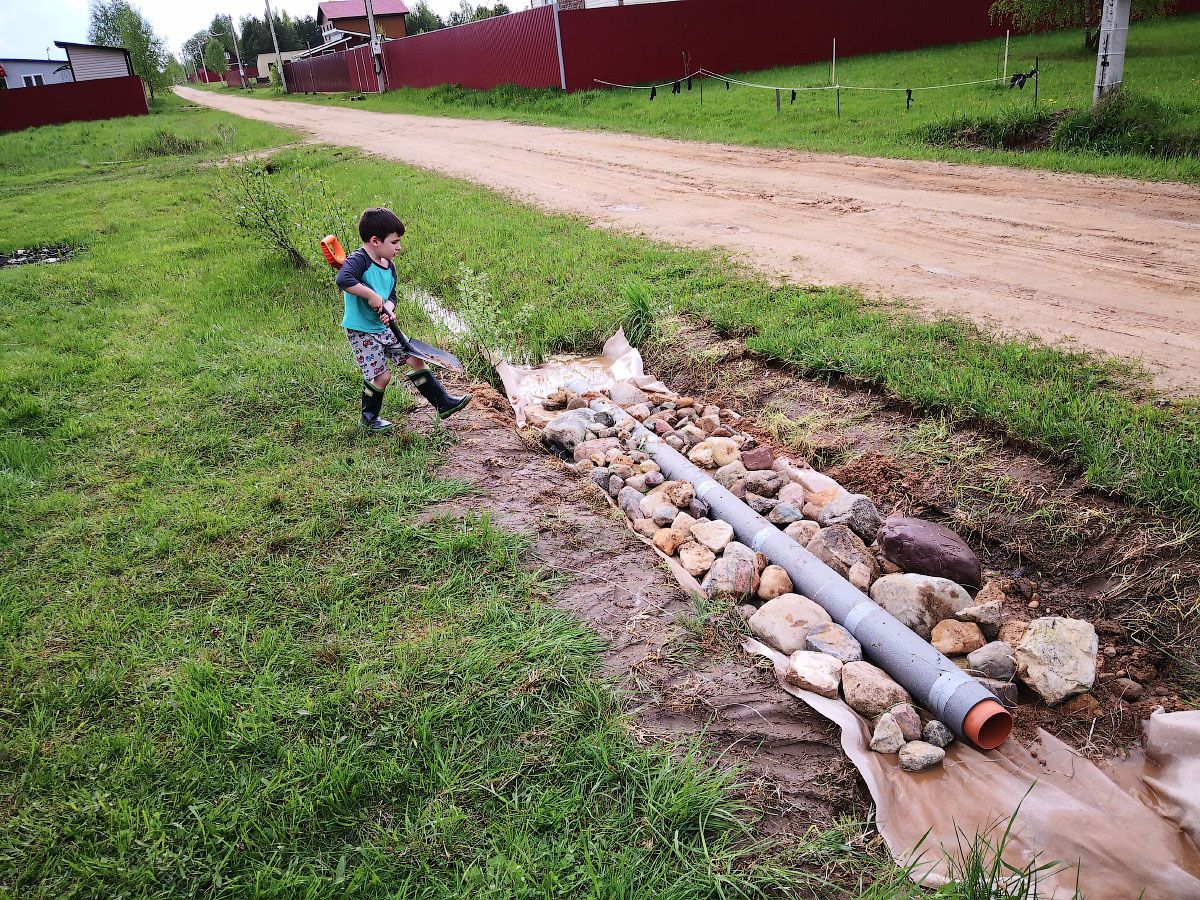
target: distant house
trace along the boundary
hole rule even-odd
[[[134,72],[129,52],[124,48],[56,41],[54,45],[66,51],[73,81],[80,82],[132,76]]]
[[[22,72],[15,67],[11,74],[5,65],[5,81],[10,84],[14,77],[19,77],[21,90],[0,92],[0,131],[10,131],[45,125],[147,114],[148,108],[145,87],[141,78],[134,73],[129,52],[122,48],[57,41],[54,45],[66,51],[66,61],[24,61],[40,63],[41,71]]]
[[[323,43],[321,47],[309,50],[311,56],[348,49],[368,42],[370,30],[365,7],[365,0],[328,0],[319,4],[317,21],[322,33]],[[376,0],[372,3],[376,30],[385,40],[406,37],[405,18],[409,11],[403,0]]]
[[[258,54],[256,68],[258,75],[257,81],[261,83],[269,81],[270,73],[277,67],[277,55],[272,51],[266,53]],[[279,55],[285,63],[291,60],[304,55],[306,51],[300,50],[281,52]]]
[[[67,83],[73,80],[69,63],[66,59],[56,60],[46,60],[15,58],[2,58],[0,62],[0,78],[8,89],[35,87],[50,84]]]

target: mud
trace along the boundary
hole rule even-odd
[[[1183,394],[1200,394],[1200,186],[933,162],[835,156],[483,121],[375,113],[352,108],[254,100],[177,88],[186,100],[303,131],[327,143],[351,146],[487,185],[548,210],[580,214],[599,227],[612,227],[680,243],[730,251],[766,273],[802,282],[857,286],[870,296],[915,300],[926,311],[960,315],[1002,331],[1034,335],[1140,360],[1150,369],[1160,387]]]
[[[811,824],[827,825],[850,810],[864,811],[862,795],[855,789],[856,774],[841,752],[835,726],[779,689],[772,672],[757,667],[740,650],[741,624],[734,610],[704,620],[656,555],[626,528],[600,491],[528,437],[517,433],[506,399],[485,386],[474,385],[475,403],[451,422],[459,440],[449,451],[443,474],[472,484],[472,495],[432,507],[427,516],[472,516],[485,509],[499,525],[530,534],[529,563],[567,581],[554,595],[553,603],[585,620],[605,641],[604,671],[624,691],[638,740],[684,746],[703,734],[703,747],[711,763],[741,768],[736,790],[761,817],[757,832],[802,832]],[[423,428],[434,427],[427,407],[411,415]]]
[[[1122,752],[1139,741],[1141,723],[1157,705],[1169,710],[1189,707],[1200,692],[1200,621],[1191,609],[1200,593],[1200,542],[1184,523],[1161,518],[1093,491],[1072,464],[1015,445],[985,431],[948,425],[842,381],[824,383],[797,376],[746,351],[742,345],[698,324],[674,322],[668,338],[641,349],[647,368],[673,389],[739,410],[745,417],[738,426],[779,450],[803,457],[847,487],[872,497],[884,515],[912,515],[939,522],[958,532],[982,558],[985,577],[1006,579],[1009,617],[1027,620],[1050,614],[1083,618],[1095,623],[1101,644],[1095,692],[1050,709],[1025,692],[1015,715],[1018,740],[1042,727],[1095,758]],[[1145,687],[1144,698],[1132,703],[1107,685],[1126,675]]]

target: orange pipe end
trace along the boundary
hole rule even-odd
[[[991,750],[1001,745],[1010,735],[1013,725],[1012,715],[998,702],[990,699],[981,701],[970,710],[964,720],[963,728],[965,734],[972,743],[985,750]]]

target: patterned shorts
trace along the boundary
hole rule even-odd
[[[346,334],[357,364],[366,380],[372,381],[388,369],[388,361],[402,364],[408,355],[400,346],[398,340],[390,329],[380,333],[369,333],[346,328]]]

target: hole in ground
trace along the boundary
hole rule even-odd
[[[61,262],[75,255],[79,249],[66,245],[52,245],[36,248],[29,248],[17,249],[10,252],[0,252],[0,266],[13,266],[44,263],[53,264]]]

